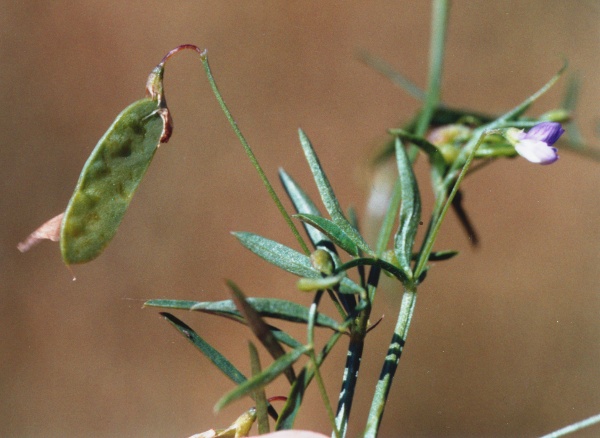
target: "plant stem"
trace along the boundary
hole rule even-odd
[[[376,437],[383,415],[387,399],[406,339],[416,302],[417,294],[416,288],[411,285],[407,285],[404,292],[397,322],[388,350],[376,388],[368,417],[366,429],[363,437],[372,438]]]
[[[406,283],[405,289],[396,326],[380,376],[375,392],[368,418],[364,437],[375,437],[381,422],[392,381],[397,368],[406,339],[416,302],[417,293],[416,288],[412,283]],[[488,133],[487,131],[481,134],[476,144],[472,150],[443,207],[437,218],[420,255],[419,261],[415,269],[415,277],[418,278],[423,271],[446,213],[470,165],[481,142]]]
[[[314,346],[314,330],[315,320],[317,316],[317,312],[318,306],[324,291],[320,290],[316,294],[312,304],[310,308],[307,329],[308,344],[312,347],[311,348],[308,354],[313,367],[318,388],[322,398],[336,438],[340,438],[341,436],[336,424],[336,423],[332,408],[318,364]]]
[[[369,320],[371,309],[370,303],[359,315],[351,326],[350,331],[351,331],[346,362],[336,415],[336,424],[342,438],[345,437],[346,433],[356,387],[364,346],[365,337],[368,331]],[[369,275],[367,282],[367,297],[373,296],[377,287],[381,273],[381,269],[377,266],[372,266]]]
[[[342,388],[340,392],[336,416],[336,425],[342,438],[346,436],[348,422],[352,405],[354,393],[364,347],[364,341],[365,333],[352,333],[348,349],[342,384]]]
[[[427,235],[426,240],[419,255],[419,259],[415,268],[415,277],[418,278],[425,269],[436,238],[446,214],[457,192],[462,181],[466,175],[478,149],[486,135],[487,135],[492,131],[483,131],[479,137],[476,144],[471,151],[445,203],[439,205],[444,205],[440,212],[435,212],[432,216],[433,226]],[[447,180],[444,185],[449,185],[450,180]]]
[[[203,51],[200,55],[210,85],[221,108],[244,149],[253,166],[258,173],[271,198],[275,203],[277,207],[305,254],[310,254],[310,250],[299,233],[290,216],[285,209],[250,147],[225,103],[219,91],[209,65],[206,51]]]
[[[391,385],[399,362],[415,307],[417,294],[416,285],[412,281],[404,283],[404,292],[396,325],[375,391],[370,410],[364,435],[366,437],[375,437],[380,426]],[[433,0],[432,7],[431,39],[430,46],[428,85],[425,103],[418,119],[415,134],[422,137],[427,130],[434,112],[440,101],[442,72],[449,5],[449,0]],[[416,157],[416,148],[412,147],[409,153],[409,158],[412,163]],[[418,266],[415,270],[415,279],[420,274]]]
[[[432,17],[431,38],[429,56],[429,62],[428,85],[425,103],[419,117],[415,133],[416,135],[421,136],[426,132],[434,112],[440,101],[442,71],[449,4],[448,0],[434,0],[432,3]]]
[[[292,386],[288,400],[282,410],[279,414],[279,418],[277,422],[277,430],[291,429],[293,425],[304,396],[305,389],[307,388],[315,374],[315,366],[305,366],[303,370],[299,373],[298,378]],[[345,333],[345,330],[351,323],[350,319],[342,325],[341,330],[334,333],[323,348],[318,356],[316,356],[316,365],[320,366],[339,340]]]
[[[593,425],[600,423],[600,414],[595,415],[586,419],[570,425],[555,431],[540,438],[557,438],[574,432]]]

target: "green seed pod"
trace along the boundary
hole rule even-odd
[[[206,52],[193,45],[184,44],[168,52],[150,74],[146,84],[146,97],[130,105],[122,111],[95,147],[83,168],[73,194],[65,211],[44,223],[16,247],[22,252],[27,251],[41,241],[47,239],[60,242],[62,257],[66,264],[83,263],[91,261],[99,255],[114,236],[122,220],[134,193],[147,170],[159,145],[168,141],[172,133],[173,125],[163,92],[164,63],[173,55],[184,49],[193,49],[204,57]]]
[[[65,212],[61,227],[60,244],[63,259],[67,264],[82,263],[90,261],[98,256],[116,233],[134,193],[146,171],[160,143],[167,141],[172,129],[171,122],[162,91],[163,64],[159,64],[149,77],[147,89],[148,97],[135,102],[123,110],[97,144],[84,166],[73,194]]]

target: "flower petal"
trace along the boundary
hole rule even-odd
[[[559,139],[561,135],[565,132],[560,123],[554,122],[543,122],[538,124],[533,127],[524,135],[522,139],[538,140],[547,144],[547,145],[551,146]]]
[[[524,158],[533,163],[546,165],[555,162],[558,158],[557,149],[548,145],[548,144],[541,140],[531,139],[524,139],[515,144],[515,149],[519,155],[523,156]]]

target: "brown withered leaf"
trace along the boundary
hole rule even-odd
[[[64,212],[49,220],[42,225],[32,233],[22,242],[17,245],[18,251],[25,252],[43,240],[48,239],[52,241],[60,241],[60,233],[61,225],[64,214]]]

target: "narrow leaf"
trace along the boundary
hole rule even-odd
[[[399,214],[399,228],[395,238],[395,252],[401,268],[409,279],[412,277],[412,271],[410,265],[412,250],[420,219],[421,213],[421,204],[418,186],[413,171],[411,163],[399,138],[396,139],[396,155],[402,194],[402,201]]]
[[[269,326],[275,338],[281,343],[291,348],[297,348],[302,345],[300,342],[282,330],[269,324]]]
[[[461,225],[466,233],[470,243],[472,247],[477,247],[479,243],[479,238],[476,230],[469,216],[462,203],[463,197],[462,191],[458,190],[453,200],[452,205],[453,209],[457,216]],[[430,258],[431,261],[431,255]]]
[[[374,258],[356,258],[342,265],[336,269],[336,272],[341,272],[346,271],[352,268],[360,266],[377,266],[382,269],[388,272],[403,282],[407,281],[408,278],[403,270],[386,261],[382,259]]]
[[[410,95],[420,101],[424,101],[426,96],[424,91],[402,74],[393,69],[394,68],[383,60],[372,55],[365,51],[363,51],[358,54],[358,58],[367,65],[387,78],[395,85],[405,90]]]
[[[308,214],[316,216],[322,216],[320,212],[313,202],[293,179],[281,168],[279,171],[281,181],[296,210],[300,214]],[[334,246],[330,239],[318,229],[303,222],[303,225],[309,237],[315,248],[327,250],[337,266],[341,262]],[[354,297],[346,295],[338,298],[346,312],[350,312],[355,306],[355,302]],[[338,303],[334,300],[336,307],[341,314],[344,313]]]
[[[443,261],[448,260],[454,257],[459,254],[459,252],[455,250],[443,250],[445,251],[440,251],[432,252],[429,256],[429,261]],[[418,260],[419,256],[419,254],[417,253],[413,253],[412,258],[413,261]]]
[[[362,295],[366,291],[360,286],[351,280],[347,277],[344,277],[340,283],[340,288],[339,286],[338,292],[341,294]],[[340,268],[338,267],[336,270]],[[342,266],[344,265],[339,265]]]
[[[570,113],[573,113],[576,109],[580,90],[581,82],[579,75],[571,75],[567,84],[561,107]],[[565,124],[568,142],[575,146],[583,144],[584,140],[577,124],[572,119]]]
[[[216,403],[214,410],[217,412],[232,402],[250,394],[254,391],[265,386],[274,380],[301,357],[302,355],[307,353],[311,349],[307,346],[303,346],[289,352],[274,362],[267,368],[259,374],[246,381],[224,396]]]
[[[298,214],[293,217],[297,217],[305,223],[309,224],[322,232],[336,245],[348,253],[353,256],[358,256],[358,248],[356,244],[340,227],[333,222],[323,217],[309,214]]]
[[[433,187],[436,194],[442,192],[445,196],[445,190],[443,187],[443,177],[447,167],[444,159],[439,149],[424,138],[400,129],[394,129],[389,131],[392,134],[397,136],[402,140],[412,143],[425,153],[428,157],[432,168],[431,171],[432,175],[431,175]]]
[[[566,61],[559,71],[545,84],[537,91],[514,108],[504,114],[495,121],[486,126],[486,129],[491,129],[495,128],[495,123],[499,124],[507,121],[514,120],[524,113],[529,107],[529,106],[550,89],[558,80],[567,68],[568,64]]]
[[[254,310],[252,306],[247,300],[242,291],[238,288],[236,284],[231,281],[226,281],[232,292],[235,303],[238,309],[245,319],[247,324],[255,335],[275,360],[286,354],[283,348],[279,343],[271,331],[269,326],[262,319],[259,313]],[[284,372],[290,383],[293,383],[296,377],[292,367]]]
[[[322,216],[320,212],[313,202],[292,177],[287,174],[284,170],[280,168],[279,171],[280,180],[285,189],[297,212],[301,214],[309,214],[317,216]],[[305,223],[302,223],[312,243],[316,247],[323,242],[329,242],[327,236],[317,229]]]
[[[371,256],[373,252],[369,247],[357,230],[352,226],[345,216],[342,210],[326,175],[323,170],[316,154],[309,139],[303,131],[299,129],[299,135],[301,144],[318,189],[324,205],[334,223],[340,227],[356,245]]]
[[[297,380],[292,386],[288,395],[288,399],[282,410],[280,411],[276,426],[276,430],[288,430],[293,428],[294,421],[302,403],[306,389],[314,376],[314,370],[305,366],[300,372]]]
[[[270,429],[267,413],[268,408],[268,404],[264,388],[254,392],[253,398],[256,403],[256,411],[259,435],[269,433]],[[259,375],[262,369],[257,349],[253,343],[249,342],[249,348],[252,376]]]
[[[390,129],[389,133],[400,138],[402,140],[410,142],[414,144],[425,153],[428,155],[431,161],[443,161],[443,157],[441,153],[437,147],[428,141],[424,138],[411,133],[402,129]]]
[[[271,298],[247,298],[253,309],[263,317],[270,317],[287,321],[301,323],[306,323],[308,320],[309,309],[301,305],[291,301]],[[234,320],[239,321],[244,320],[232,300],[228,300],[209,302],[203,302],[180,300],[156,299],[148,301],[143,305],[153,307],[159,307],[171,309],[190,310],[227,317]],[[330,328],[336,331],[341,330],[341,325],[333,319],[323,314],[319,314],[316,323],[317,326]]]
[[[309,257],[277,242],[249,232],[233,232],[232,234],[248,249],[266,261],[287,271],[296,275],[304,277],[319,277],[320,273],[311,266]]]
[[[302,403],[305,391],[315,374],[313,367],[306,363],[299,374],[298,378],[292,387],[288,395],[288,399],[284,407],[281,411],[276,426],[276,430],[292,429],[297,414]],[[341,336],[340,332],[333,334],[323,348],[317,358],[317,365],[320,367]],[[346,322],[346,327],[352,323],[352,319]]]
[[[178,331],[197,348],[228,377],[235,383],[239,385],[247,380],[245,376],[230,362],[219,352],[213,347],[205,341],[190,327],[174,316],[168,313],[161,312],[160,314]]]
[[[309,257],[279,243],[251,233],[245,232],[237,232],[233,235],[239,239],[242,244],[254,253],[268,262],[298,276],[309,278],[321,278],[321,273],[312,267]],[[343,278],[341,285],[340,292],[352,294],[360,293],[361,288],[348,278]]]

